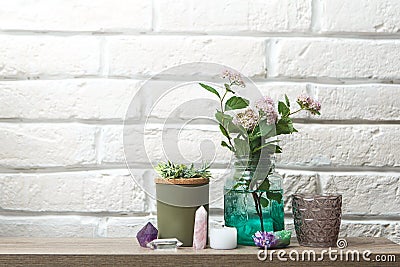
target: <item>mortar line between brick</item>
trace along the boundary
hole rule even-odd
[[[34,217],[57,216],[67,216],[74,217],[72,216],[89,217],[103,218],[110,217],[122,218],[131,217],[144,217],[142,218],[153,216],[150,212],[88,212],[66,211],[35,211],[13,210],[0,210],[0,216],[17,217],[27,217],[31,216]]]
[[[321,9],[321,4],[319,0],[312,0],[311,5],[311,13],[312,11],[311,18],[310,31],[314,33],[318,33],[320,31],[320,27]]]
[[[274,77],[269,76],[268,78],[257,76],[248,76],[254,83],[282,83],[305,84],[333,85],[344,86],[380,85],[391,86],[398,86],[400,83],[400,79],[379,79],[357,78],[343,78],[321,77]],[[8,83],[17,82],[38,82],[42,81],[77,80],[116,80],[139,81],[144,81],[148,80],[153,76],[141,75],[120,76],[118,75],[109,75],[107,73],[99,75],[80,75],[76,76],[66,75],[41,75],[32,77],[28,76],[22,76],[18,77],[14,76],[0,76],[0,82]],[[167,76],[158,76],[159,78],[156,82],[174,82],[178,81],[187,82],[191,82],[194,80],[199,80],[203,79],[206,80],[212,79],[219,83],[220,79],[208,76]],[[106,69],[110,68],[106,65]]]
[[[102,156],[104,155],[103,151],[103,147],[105,146],[102,145],[103,133],[103,129],[99,128],[96,133],[95,136],[95,144],[96,160],[97,164],[101,164],[102,160],[103,160]]]
[[[266,41],[266,49],[265,53],[266,59],[266,74],[265,78],[267,78],[270,76],[275,76],[276,74],[277,56],[278,54],[276,50],[277,48],[276,44],[277,40],[273,39]]]
[[[400,34],[398,33],[350,32],[325,32],[319,33],[307,31],[289,32],[268,32],[246,31],[237,32],[229,31],[211,31],[207,32],[197,31],[152,31],[152,29],[148,30],[121,30],[117,29],[104,31],[76,31],[60,30],[56,31],[44,30],[29,30],[12,29],[8,30],[0,30],[0,35],[29,36],[52,36],[59,37],[82,36],[95,36],[118,37],[151,36],[167,36],[186,37],[184,36],[197,37],[205,36],[212,37],[227,37],[238,38],[242,37],[253,38],[315,38],[338,39],[375,40],[396,40],[400,39]]]
[[[107,78],[108,74],[108,53],[108,49],[106,49],[106,44],[107,40],[103,37],[100,37],[100,53],[99,57],[100,65],[99,74],[103,77]]]
[[[0,123],[3,124],[68,124],[66,125],[74,124],[78,124],[98,126],[110,126],[114,125],[119,126],[123,126],[124,122],[122,119],[100,119],[96,120],[92,119],[32,119],[10,118],[0,118]],[[298,118],[293,120],[295,124],[333,126],[353,125],[389,126],[393,125],[396,126],[400,124],[400,120],[356,120],[352,119],[346,120],[333,120],[311,119],[302,119]],[[155,127],[162,126],[162,128],[175,129],[173,128],[180,129],[183,123],[187,122],[187,119],[177,120],[170,120],[166,124],[164,119],[150,118],[146,125],[151,128],[153,126]],[[192,129],[204,129],[210,131],[218,131],[218,129],[206,128],[211,126],[215,126],[215,124],[206,124],[203,122],[199,122],[193,121],[188,127]],[[143,126],[145,118],[142,119],[126,120],[124,125],[130,126]]]
[[[155,28],[157,24],[156,20],[158,16],[156,16],[155,4],[155,0],[152,0],[151,3],[151,17],[152,15],[151,22],[151,32],[154,32],[155,30]]]
[[[319,173],[329,175],[329,174],[338,176],[343,175],[354,175],[358,176],[365,175],[375,175],[388,176],[392,175],[396,176],[400,176],[400,168],[396,167],[353,167],[340,166],[338,167],[310,167],[288,166],[283,166],[277,163],[277,172],[281,171],[289,173],[307,174],[314,175]],[[0,168],[0,175],[6,175],[49,174],[54,174],[88,172],[103,172],[122,171],[128,173],[128,167],[123,164],[108,164],[110,165],[87,166],[65,167],[45,167],[33,169],[29,167],[23,168]],[[134,163],[129,167],[139,170],[148,170],[153,169],[154,164]],[[211,169],[218,172],[226,170],[227,165],[218,163],[212,165]]]

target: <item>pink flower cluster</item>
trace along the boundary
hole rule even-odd
[[[302,95],[297,98],[297,102],[300,106],[301,108],[309,111],[313,114],[319,114],[319,112],[321,109],[321,103],[316,100],[315,100],[309,96]]]
[[[244,111],[237,114],[234,118],[233,122],[234,124],[243,126],[246,130],[250,130],[250,131],[254,129],[258,123],[259,118],[258,115],[253,109],[249,108]]]
[[[228,78],[228,79],[232,86],[233,85],[237,85],[243,87],[245,87],[246,86],[240,74],[239,73],[235,73],[231,71],[227,70],[225,70],[222,74],[222,76],[221,76],[223,79]]]
[[[266,117],[267,124],[270,125],[275,124],[277,120],[278,116],[277,112],[276,111],[274,102],[271,97],[265,96],[260,99],[256,101],[255,105],[256,109],[258,109],[259,112],[261,117]]]

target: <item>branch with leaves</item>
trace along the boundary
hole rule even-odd
[[[245,129],[241,126],[233,123],[233,117],[225,113],[227,111],[246,108],[249,104],[248,100],[234,95],[235,93],[231,87],[238,83],[234,80],[230,80],[230,83],[224,83],[224,92],[222,97],[216,89],[208,85],[201,83],[200,84],[203,88],[216,95],[220,102],[220,110],[217,110],[215,117],[219,123],[219,127],[221,132],[227,139],[228,143],[222,140],[221,145],[228,148],[233,152],[236,152],[235,146],[233,142],[233,137],[230,135],[233,133],[246,133]],[[233,94],[229,99],[225,101],[226,97],[230,94]]]
[[[281,140],[273,138],[280,135],[291,134],[298,131],[294,127],[291,116],[301,111],[309,111],[311,114],[318,115],[321,108],[320,103],[308,96],[301,96],[297,98],[298,109],[292,112],[289,99],[285,94],[285,101],[279,101],[277,112],[273,100],[266,96],[256,101],[253,108],[249,107],[250,101],[237,95],[235,87],[245,87],[245,84],[240,74],[229,71],[224,71],[221,78],[227,79],[222,89],[219,88],[220,92],[215,88],[209,85],[202,83],[198,84],[203,88],[217,96],[220,103],[220,109],[216,111],[215,116],[219,124],[219,128],[226,140],[221,142],[222,146],[227,148],[234,153],[237,158],[242,158],[247,157],[254,161],[258,161],[262,150],[269,150],[268,154],[275,153],[282,153],[282,148],[276,144]],[[231,112],[241,110],[235,115]]]
[[[219,128],[226,140],[221,142],[222,146],[227,148],[234,153],[237,158],[248,158],[250,164],[259,163],[262,151],[267,151],[267,155],[275,153],[282,153],[282,148],[276,144],[280,141],[274,137],[286,134],[291,134],[298,131],[294,128],[291,116],[301,111],[308,111],[312,114],[316,115],[320,115],[321,104],[308,96],[301,96],[297,98],[298,109],[292,112],[289,99],[285,94],[285,101],[279,101],[277,112],[273,100],[269,97],[264,97],[255,102],[254,108],[249,107],[249,100],[236,95],[234,86],[246,87],[239,73],[237,74],[226,70],[221,77],[227,78],[228,82],[224,84],[221,94],[218,90],[206,84],[200,82],[200,86],[218,97],[220,104],[220,110],[216,110],[215,117],[219,124]],[[272,172],[272,168],[265,174],[261,174],[262,182],[255,188],[251,187],[252,181],[260,178],[254,173],[250,180],[242,176],[242,172],[236,172],[234,178],[236,181],[232,189],[235,190],[239,188],[243,190],[256,189],[251,191],[253,198],[257,214],[260,219],[262,233],[264,230],[262,207],[267,207],[271,199],[281,203],[283,195],[269,190],[270,184],[268,177]],[[242,110],[235,115],[227,114],[237,110]],[[249,166],[247,170],[255,169],[255,166]]]

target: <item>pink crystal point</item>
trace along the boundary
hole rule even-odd
[[[194,232],[193,239],[193,248],[196,249],[202,249],[206,248],[207,236],[207,212],[203,205],[196,210],[195,216]]]

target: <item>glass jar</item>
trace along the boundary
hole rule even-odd
[[[246,159],[236,159],[234,162],[234,173],[230,178],[226,180],[224,188],[224,213],[225,225],[231,227],[236,227],[238,234],[238,243],[242,245],[255,245],[252,236],[258,231],[264,231],[268,232],[284,230],[284,208],[283,197],[282,178],[279,174],[275,172],[274,163],[274,158],[271,156],[262,160],[253,161]]]

